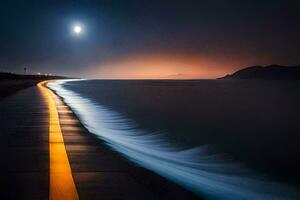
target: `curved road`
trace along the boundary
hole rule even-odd
[[[1,150],[3,157],[1,165],[5,169],[1,169],[1,183],[8,187],[1,195],[2,199],[65,199],[179,199],[198,199],[193,194],[149,171],[134,165],[109,148],[93,135],[87,132],[68,107],[64,104],[62,100],[45,86],[45,81],[36,87],[30,87],[0,101],[0,131]]]

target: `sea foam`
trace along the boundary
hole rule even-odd
[[[283,184],[274,182],[267,179],[244,167],[239,163],[228,160],[221,154],[212,154],[208,152],[206,146],[186,149],[172,145],[164,136],[164,132],[150,132],[139,129],[135,122],[108,108],[98,103],[64,87],[64,85],[71,81],[81,81],[79,80],[61,80],[48,83],[48,87],[57,93],[79,118],[81,122],[90,133],[94,134],[113,149],[121,154],[131,161],[158,174],[207,199],[235,199],[239,200],[244,199],[300,199],[299,193],[296,189]]]

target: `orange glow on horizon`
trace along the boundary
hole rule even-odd
[[[117,59],[109,62],[102,63],[96,66],[96,70],[90,71],[88,74],[89,77],[99,78],[116,79],[193,79],[202,78],[207,79],[220,77],[226,75],[228,72],[228,67],[226,70],[226,63],[219,59],[217,62],[215,59],[209,57],[205,57],[178,55],[173,55],[173,56],[162,54],[154,54],[150,55],[141,55],[131,56],[124,58]]]

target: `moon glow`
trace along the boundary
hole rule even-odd
[[[77,25],[76,24],[73,28],[73,31],[78,34],[81,33],[82,29],[81,26]]]

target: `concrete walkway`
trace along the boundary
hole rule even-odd
[[[93,135],[87,132],[72,112],[61,100],[58,96],[52,95],[59,118],[59,123],[63,138],[63,142],[67,155],[67,159],[71,169],[71,173],[79,199],[193,199],[197,198],[193,194],[149,171],[137,166],[126,160],[117,153],[113,151]],[[8,186],[8,199],[49,199],[52,193],[49,176],[51,177],[51,163],[49,147],[49,122],[53,117],[49,118],[49,101],[39,87],[33,87],[22,91],[0,102],[1,140],[7,141],[5,157],[7,165],[7,170],[4,183]],[[64,187],[68,184],[61,184],[61,192],[64,192]],[[60,178],[64,178],[67,173],[62,173]]]
[[[1,175],[1,183],[7,189],[0,193],[2,199],[48,199],[49,193],[49,164],[48,117],[48,107],[37,87],[32,87],[21,91],[20,91],[13,95],[6,98],[0,102],[0,131],[1,151],[2,161],[1,166],[6,168],[0,171],[5,173]]]

